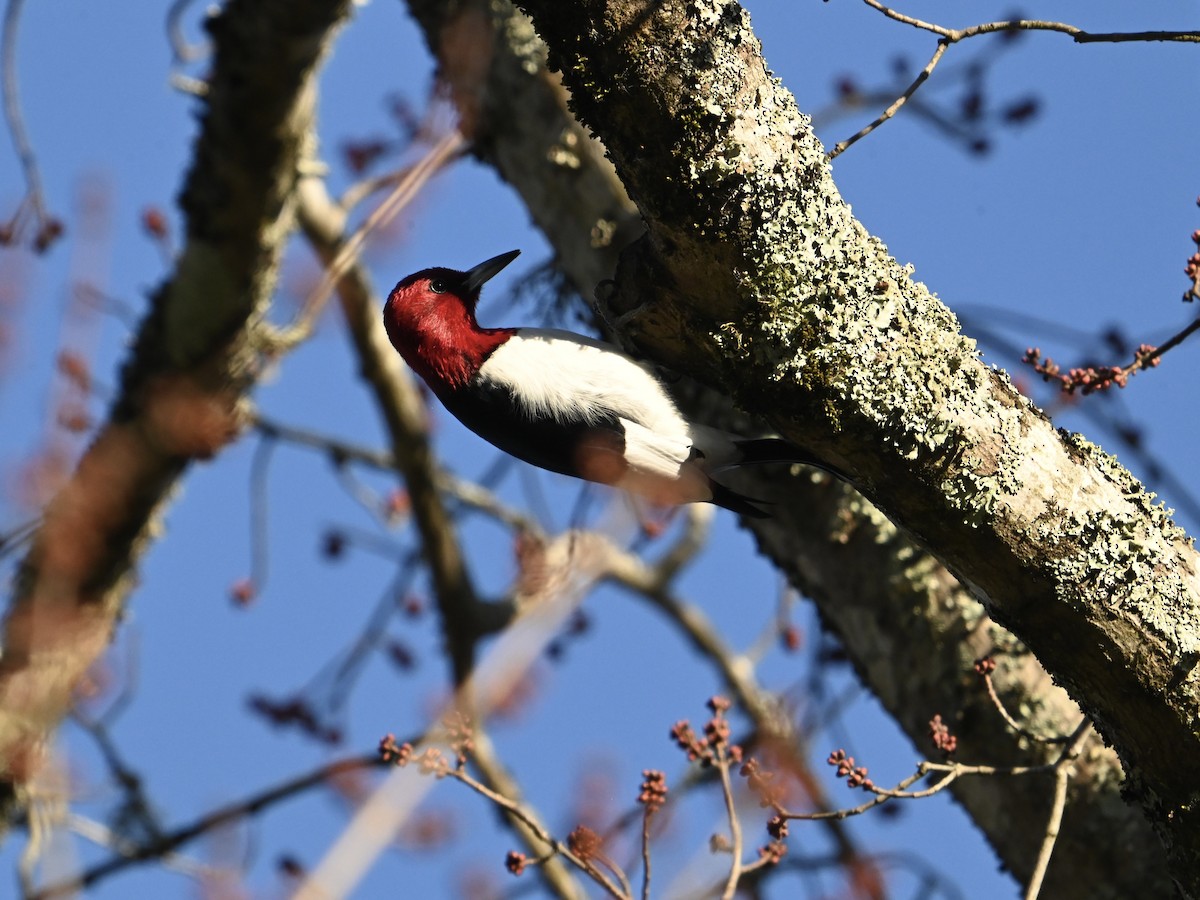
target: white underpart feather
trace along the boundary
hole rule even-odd
[[[663,436],[673,436],[691,443],[689,426],[654,375],[631,358],[608,345],[564,331],[545,329],[520,329],[517,334],[497,349],[484,364],[479,373],[481,377],[508,387],[530,413],[576,419],[597,412],[597,420],[611,413],[639,424]]]
[[[730,463],[738,455],[731,438],[718,430],[689,424],[651,371],[612,346],[564,331],[549,329],[523,329],[496,350],[481,367],[479,377],[506,387],[533,415],[575,419],[593,417],[597,422],[611,414],[619,417],[625,430],[626,452],[631,478],[672,481],[686,495],[673,502],[710,498],[707,482],[697,470]],[[694,444],[705,458],[689,464]],[[649,493],[647,484],[629,484],[628,488]]]

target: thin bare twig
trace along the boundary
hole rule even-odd
[[[1085,743],[1092,733],[1092,725],[1090,720],[1084,719],[1072,736],[1055,764],[1055,792],[1044,838],[1040,848],[1038,857],[1025,894],[1025,900],[1037,900],[1058,837],[1065,808],[1068,784],[1073,771],[1072,763],[1079,755]]]
[[[730,869],[722,895],[722,900],[732,900],[737,890],[742,868],[743,836],[729,773],[730,762],[724,742],[718,742],[716,748],[717,759],[716,766],[720,779],[731,836],[731,858]]]
[[[989,22],[961,29],[952,29],[903,14],[887,6],[879,0],[863,0],[866,4],[894,20],[937,34],[953,43],[973,36],[1004,31],[1028,30],[1058,32],[1072,37],[1076,43],[1119,42],[1200,42],[1200,32],[1194,31],[1103,32],[1095,33],[1065,23],[1052,21],[1019,19]]]
[[[0,533],[0,558],[27,545],[33,535],[41,524],[41,517],[38,516],[22,524],[15,526],[6,532]]]
[[[648,806],[643,809],[642,819],[641,850],[643,870],[642,900],[650,900],[651,868],[650,839],[650,821],[652,814],[652,809]]]
[[[930,60],[910,85],[879,117],[850,138],[837,144],[826,156],[831,160],[894,116],[930,76],[949,46],[969,38],[992,33],[1022,31],[1047,31],[1068,34],[1077,43],[1110,43],[1159,41],[1182,42],[1200,42],[1200,31],[1164,31],[1093,33],[1065,23],[1039,20],[1018,19],[985,23],[961,29],[952,29],[898,12],[878,0],[863,0],[866,4],[893,20],[939,35],[938,45]]]
[[[548,846],[554,846],[542,838],[548,831],[541,822],[536,810],[523,801],[520,787],[512,775],[501,762],[486,731],[477,728],[474,738],[473,764],[481,779],[492,791],[509,799],[523,810],[523,816],[510,815],[509,821],[514,830],[527,846],[533,850],[535,839]],[[579,894],[579,888],[567,868],[551,856],[540,862],[540,871],[549,890],[569,900]]]
[[[1070,735],[1047,736],[1038,735],[1029,731],[1013,718],[998,695],[991,674],[984,671],[983,676],[988,695],[996,709],[1010,729],[1020,736],[1032,741],[1045,744],[1065,744],[1072,740]]]
[[[474,721],[483,721],[512,691],[517,682],[540,655],[598,578],[604,564],[603,539],[593,534],[560,534],[544,550],[541,577],[525,585],[510,604],[521,611],[482,656],[478,664],[471,666],[445,710],[467,712]],[[432,786],[432,782],[410,767],[395,769],[372,793],[294,895],[298,898],[319,898],[349,894],[393,834]]]
[[[601,871],[576,855],[562,842],[555,837],[522,805],[511,800],[503,794],[491,789],[471,776],[464,768],[460,767],[446,772],[447,776],[459,781],[507,812],[511,816],[519,820],[542,842],[553,851],[587,874],[609,894],[617,898],[629,897]]]
[[[870,133],[896,114],[928,78],[942,57],[949,45],[948,41],[940,40],[934,53],[929,61],[910,85],[878,118],[851,137],[838,143],[832,150],[827,153],[827,158],[831,160],[835,158],[855,143]]]

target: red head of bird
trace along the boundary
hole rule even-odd
[[[384,309],[384,322],[390,341],[405,360],[436,392],[460,387],[472,377],[491,353],[514,333],[514,329],[483,329],[478,324],[475,312],[482,286],[516,258],[520,251],[515,250],[494,257],[466,271],[438,267],[425,269],[408,276],[398,283],[389,296]]]

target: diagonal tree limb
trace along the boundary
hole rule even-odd
[[[37,764],[42,739],[64,716],[74,683],[107,645],[135,576],[135,563],[161,529],[161,510],[192,460],[213,455],[237,433],[239,400],[254,381],[258,368],[257,328],[292,220],[292,195],[315,107],[315,73],[338,26],[350,10],[349,0],[231,0],[210,23],[215,53],[194,159],[180,201],[187,220],[187,239],[174,274],[156,292],[123,369],[120,390],[109,418],[61,491],[52,500],[22,566],[4,624],[0,682],[0,766],[7,784],[24,779]]]
[[[1061,434],[1002,374],[986,367],[950,312],[853,217],[835,187],[822,149],[790,94],[771,78],[744,9],[731,1],[669,6],[640,0],[585,0],[575,5],[529,0],[525,4],[571,92],[576,114],[602,137],[623,183],[647,219],[648,237],[623,254],[610,312],[647,355],[728,391],[742,406],[852,475],[890,517],[933,549],[1068,689],[1123,759],[1127,794],[1138,801],[1167,849],[1173,878],[1191,895],[1200,895],[1200,782],[1193,776],[1200,753],[1200,561],[1186,536],[1128,471],[1082,437]]]
[[[979,605],[941,565],[858,496],[805,476],[784,479],[761,471],[748,475],[740,485],[751,495],[777,497],[777,518],[751,524],[762,550],[776,562],[795,585],[815,600],[826,623],[840,634],[860,674],[917,745],[925,747],[928,719],[936,712],[953,723],[963,745],[983,750],[998,766],[1049,761],[1019,744],[1006,730],[970,673],[975,658],[999,649],[999,688],[1012,708],[1020,709],[1028,727],[1042,733],[1070,732],[1080,712],[1013,636],[989,620]],[[558,253],[559,263],[584,295],[615,270],[621,239],[605,246],[589,246],[590,225],[628,206],[600,147],[586,133],[564,108],[565,95],[556,77],[544,72],[545,48],[530,36],[528,21],[506,4],[469,0],[456,4],[407,0],[444,72],[453,74],[454,33],[461,23],[492,15],[494,48],[488,54],[487,91],[470,94],[482,126],[476,152],[517,189]],[[1139,813],[1123,803],[1118,792],[1121,772],[1111,751],[1093,746],[1072,783],[1071,808],[1047,882],[1047,892],[1060,897],[1126,897],[1142,891],[1165,894],[1171,890],[1160,845]],[[1033,781],[1004,785],[988,778],[957,782],[953,788],[1010,870],[1024,880],[1033,865],[1046,802],[1045,790]],[[680,399],[694,413],[729,427],[736,421],[707,394],[693,391]],[[565,134],[577,150],[572,167],[556,165]],[[571,195],[581,181],[587,184],[566,213],[553,198]],[[616,229],[620,235],[636,233],[637,223],[627,218]],[[605,184],[621,196],[600,200]]]

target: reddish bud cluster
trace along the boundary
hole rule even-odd
[[[786,843],[776,840],[758,849],[758,856],[765,861],[764,865],[777,865],[787,853],[787,847]]]
[[[381,758],[384,762],[402,767],[408,764],[413,755],[414,749],[411,743],[407,742],[397,744],[395,736],[389,732],[379,743],[378,750]]]
[[[166,216],[160,208],[153,206],[147,206],[141,212],[141,223],[144,230],[151,238],[160,241],[165,241],[169,236],[169,224]]]
[[[505,866],[508,871],[514,875],[519,875],[523,874],[527,862],[527,858],[525,854],[517,851],[509,851],[505,859]]]
[[[781,642],[785,651],[792,653],[797,652],[803,646],[803,634],[799,628],[793,624],[789,624],[780,631]]]
[[[61,238],[65,231],[63,223],[57,218],[49,217],[44,220],[35,235],[32,248],[39,254],[43,254],[55,243]]]
[[[730,727],[723,714],[732,706],[729,700],[720,696],[713,696],[707,704],[714,714],[704,727],[705,737],[700,739],[686,720],[679,721],[672,727],[670,735],[679,747],[687,752],[689,761],[698,761],[704,766],[711,766],[717,761],[717,748],[727,748],[725,752],[733,762],[741,761],[742,751],[739,745],[729,745]]]
[[[32,194],[27,194],[12,217],[7,221],[0,224],[0,245],[5,246],[16,244],[27,232],[27,224],[31,216],[36,218],[37,228],[32,241],[32,248],[41,255],[63,235],[65,229],[61,220],[45,214],[36,196]]]
[[[1192,233],[1191,239],[1198,249],[1188,260],[1185,269],[1185,273],[1192,283],[1188,290],[1183,294],[1183,300],[1188,303],[1200,297],[1200,228]],[[1197,203],[1200,205],[1200,198]]]
[[[836,773],[839,778],[846,778],[848,786],[852,788],[860,787],[869,791],[874,789],[874,784],[868,776],[868,767],[856,766],[854,757],[847,755],[844,750],[839,748],[831,753],[827,760],[828,764],[836,767]]]
[[[777,815],[768,820],[767,827],[768,832],[775,841],[783,841],[788,835],[788,820],[781,815]]]
[[[948,726],[944,723],[940,714],[936,714],[929,723],[930,737],[937,749],[948,756],[954,753],[957,748],[957,739],[950,731]]]
[[[996,670],[996,661],[990,656],[984,656],[975,662],[974,667],[975,672],[983,677],[991,674]]]
[[[355,174],[362,174],[373,164],[389,150],[389,143],[379,139],[349,142],[343,145],[343,157],[349,169]]]
[[[443,753],[438,747],[428,747],[416,759],[422,774],[427,775],[434,775],[439,779],[445,777],[450,771],[450,766]]]
[[[581,860],[586,862],[596,857],[602,853],[603,845],[603,839],[595,831],[584,825],[579,825],[568,835],[567,844],[571,852]]]
[[[257,597],[257,589],[253,582],[248,578],[243,578],[235,582],[230,589],[230,599],[236,606],[245,607],[249,605]]]
[[[62,375],[83,394],[90,393],[92,385],[90,367],[86,359],[80,354],[74,351],[64,350],[59,355],[57,359],[57,367]]]
[[[687,752],[688,761],[702,760],[704,764],[711,764],[711,752],[704,743],[697,736],[687,720],[680,720],[671,729],[670,736],[679,747]]]
[[[705,738],[708,745],[713,746],[727,744],[731,731],[728,721],[722,716],[718,715],[709,720],[705,725]]]
[[[1068,394],[1073,394],[1078,391],[1085,395],[1114,386],[1124,388],[1132,374],[1141,369],[1157,367],[1161,360],[1157,346],[1141,343],[1134,353],[1134,361],[1125,367],[1115,366],[1092,366],[1073,368],[1064,374],[1060,366],[1049,357],[1043,358],[1039,348],[1028,348],[1023,360],[1042,376],[1044,381],[1057,381],[1062,391]]]
[[[658,811],[665,803],[669,791],[663,771],[647,769],[642,772],[643,777],[637,802],[645,806],[647,815]]]
[[[411,498],[407,491],[402,489],[395,489],[390,492],[385,499],[383,509],[384,515],[389,524],[395,524],[408,516],[411,510]]]

